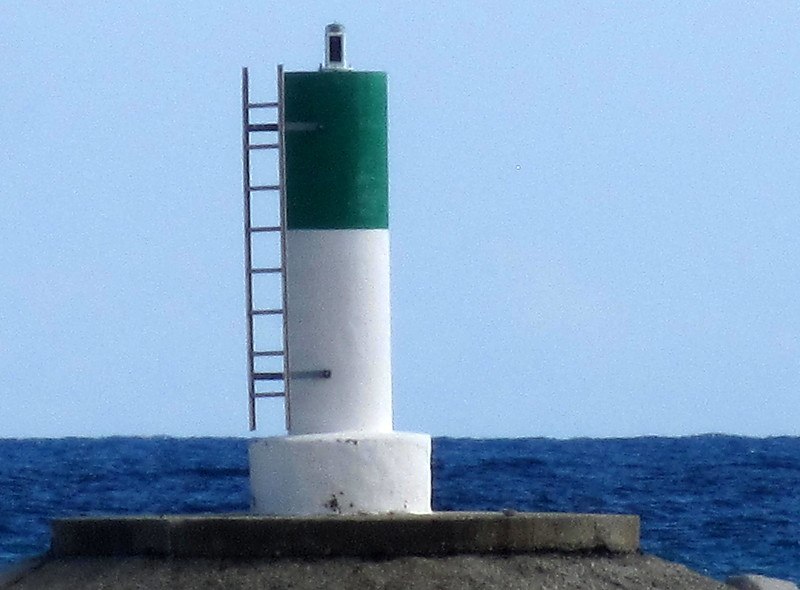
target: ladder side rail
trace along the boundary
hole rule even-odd
[[[282,307],[283,311],[282,322],[283,352],[284,398],[285,424],[286,430],[291,432],[291,380],[289,360],[290,356],[288,334],[287,262],[286,249],[287,213],[286,160],[285,138],[286,124],[284,92],[284,69],[283,64],[278,64],[277,69],[278,144],[279,166],[278,175],[280,218],[280,239]]]
[[[252,255],[251,236],[250,148],[249,133],[249,81],[248,70],[245,66],[242,70],[242,138],[243,160],[243,193],[245,256],[245,293],[247,345],[247,370],[249,429],[253,431],[256,427],[256,401],[254,371],[254,324],[252,311],[253,299]]]

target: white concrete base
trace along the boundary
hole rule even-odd
[[[252,440],[249,450],[250,467],[251,509],[257,514],[288,516],[297,515],[380,513],[405,513],[426,514],[431,512],[430,435],[396,432],[379,433],[359,432],[340,432],[263,438]]]

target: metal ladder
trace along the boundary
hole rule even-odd
[[[287,335],[286,312],[287,305],[286,282],[286,203],[284,137],[283,65],[277,67],[277,102],[250,102],[248,68],[242,68],[242,134],[243,168],[244,219],[246,302],[248,390],[249,426],[251,431],[256,429],[256,401],[261,398],[283,397],[285,414],[288,429],[289,393]],[[254,276],[262,274],[280,274],[281,292],[281,308],[255,308],[253,299],[254,287]],[[277,183],[252,185],[251,164],[251,154],[252,150],[278,150]],[[261,316],[281,316],[281,347],[262,351],[255,348],[255,318]],[[273,266],[253,266],[253,242],[258,235],[279,233],[280,240],[279,263]],[[263,194],[276,196],[278,202],[273,204],[279,207],[279,225],[254,225],[251,204],[254,193],[259,196]],[[282,357],[282,370],[278,372],[257,371],[256,359],[260,357]],[[275,111],[275,122],[263,123],[251,123],[251,111],[257,109],[267,109]],[[257,391],[257,382],[283,382],[283,391]],[[251,134],[266,134],[273,139],[263,142],[251,142]]]

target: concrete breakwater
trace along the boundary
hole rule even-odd
[[[639,553],[639,520],[637,516],[554,513],[436,513],[428,515],[368,515],[304,517],[270,517],[247,515],[96,517],[55,520],[50,552],[0,576],[1,590],[26,590],[48,588],[55,590],[132,589],[246,588],[339,589],[459,589],[477,588],[579,590],[732,590],[796,590],[794,583],[754,576],[738,576],[725,585],[678,564]]]
[[[696,573],[681,565],[639,554],[604,555],[556,553],[548,552],[535,554],[497,555],[406,556],[388,559],[369,559],[353,557],[336,557],[320,559],[285,558],[273,559],[241,559],[134,557],[74,557],[49,559],[3,590],[96,590],[112,588],[116,590],[152,589],[187,590],[196,588],[233,590],[258,588],[269,589],[316,590],[323,588],[334,590],[458,590],[481,589],[515,590],[547,588],[551,590],[731,590],[727,586]]]

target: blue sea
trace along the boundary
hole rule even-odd
[[[677,438],[585,439],[435,439],[433,453],[433,501],[435,510],[498,510],[633,513],[642,516],[642,550],[683,564],[719,580],[736,573],[753,572],[800,582],[800,437],[758,439],[716,435]],[[50,519],[57,517],[92,514],[237,512],[249,509],[247,440],[239,438],[0,439],[0,568],[48,549]]]

